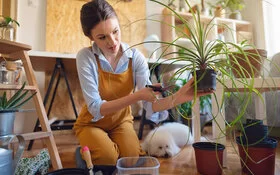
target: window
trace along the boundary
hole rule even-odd
[[[268,56],[272,56],[277,53],[280,52],[280,42],[279,44],[280,38],[280,25],[279,21],[280,13],[280,1],[278,0],[262,0],[263,11],[264,19],[265,40],[265,42],[266,48],[268,52]]]

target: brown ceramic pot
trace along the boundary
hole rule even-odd
[[[267,51],[262,49],[248,49],[244,51],[248,58],[248,61],[246,58],[243,54],[239,53],[234,53],[234,54],[230,56],[230,63],[231,61],[233,75],[237,78],[256,78],[260,76],[261,75],[262,67],[264,60],[267,56]]]

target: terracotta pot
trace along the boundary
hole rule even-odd
[[[246,49],[248,50],[244,50],[244,51],[248,58],[248,62],[246,59],[244,55],[240,53],[235,53],[232,55],[230,55],[230,63],[231,61],[233,75],[237,78],[255,78],[260,76],[261,75],[262,65],[264,61],[264,60],[267,56],[267,51],[262,49]],[[235,57],[236,60],[234,60]]]
[[[275,163],[276,149],[278,141],[272,138],[268,138],[267,141],[254,145],[246,145],[246,138],[244,137],[237,137],[236,140],[238,147],[241,165],[242,167],[242,172],[243,172],[249,175],[274,175],[275,171]]]
[[[197,85],[197,90],[199,91],[208,92],[212,90],[216,90],[216,77],[217,73],[212,69],[207,69],[203,70],[198,70],[196,71]]]
[[[193,147],[195,151],[195,155],[197,170],[200,174],[207,175],[218,175],[222,174],[223,156],[223,152],[225,148],[225,146],[221,144],[210,142],[197,142],[193,144]]]
[[[217,6],[215,9],[214,13],[215,17],[225,18],[226,17],[226,13],[225,9],[220,6]]]

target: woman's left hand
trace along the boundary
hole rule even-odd
[[[194,80],[192,77],[183,87],[179,89],[179,90],[176,94],[175,101],[176,99],[176,104],[181,104],[185,102],[193,100],[195,97],[194,88],[193,84]],[[196,97],[204,96],[210,94],[211,94],[215,91],[212,91],[208,92],[198,92],[196,93]]]

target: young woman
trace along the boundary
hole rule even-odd
[[[83,5],[80,18],[82,27],[84,33],[90,40],[94,42],[91,47],[81,49],[77,55],[77,67],[81,86],[86,104],[83,108],[74,126],[74,130],[81,146],[88,146],[91,152],[92,160],[95,165],[115,165],[118,158],[123,157],[133,157],[145,154],[140,147],[139,141],[133,126],[133,117],[131,113],[130,105],[138,101],[144,101],[146,107],[155,112],[169,109],[177,105],[193,99],[194,93],[191,85],[193,80],[191,80],[177,92],[171,96],[159,99],[157,99],[158,92],[153,92],[152,88],[146,88],[145,85],[150,84],[149,75],[149,70],[146,58],[136,49],[132,49],[126,44],[121,42],[121,33],[117,14],[109,3],[104,0],[93,0]],[[205,95],[205,92],[197,95],[198,96]],[[133,91],[137,87],[138,91]]]

